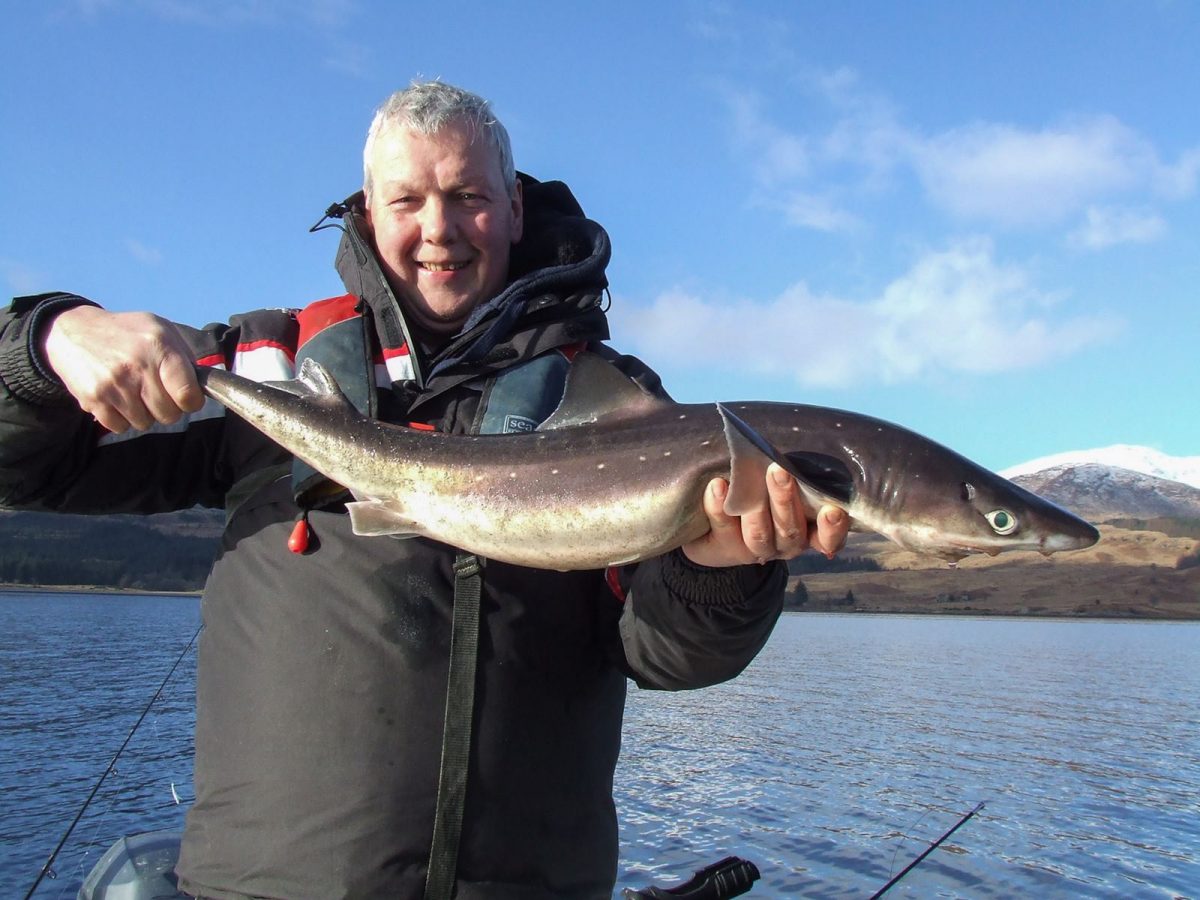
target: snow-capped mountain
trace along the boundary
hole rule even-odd
[[[1018,484],[1095,522],[1124,517],[1147,518],[1200,518],[1200,457],[1173,457],[1147,447],[1127,445],[1117,445],[1100,449],[1068,452],[1045,457],[1012,467],[1000,473]]]
[[[1012,477],[1015,483],[1094,522],[1120,518],[1200,518],[1200,489],[1180,482],[1156,477],[1124,468],[1092,463],[1079,463],[1053,466],[1036,472]]]
[[[1200,489],[1200,456],[1181,457],[1168,455],[1148,447],[1132,445],[1114,445],[1109,447],[1087,450],[1065,452],[1037,459],[1011,467],[998,474],[1011,479],[1060,467],[1095,465],[1124,469],[1161,479],[1178,482]]]

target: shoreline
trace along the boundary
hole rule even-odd
[[[1114,621],[1200,622],[1200,576],[1180,580],[1191,595],[1181,597],[1161,570],[1151,577],[1157,579],[1160,595],[1131,599],[1122,595],[1110,577],[1099,577],[1099,591],[1122,599],[1111,600],[1080,589],[1078,583],[1056,595],[1044,575],[1038,580],[1042,595],[1036,600],[992,583],[989,587],[943,584],[941,590],[911,584],[906,592],[904,582],[930,582],[928,571],[857,572],[789,577],[783,612],[813,614],[973,617],[984,619],[1040,619]],[[47,595],[185,597],[201,598],[202,591],[162,591],[86,585],[40,585],[0,584],[0,594],[43,594]],[[797,604],[794,593],[798,581],[804,584],[808,599]]]
[[[203,595],[201,590],[191,591],[178,591],[112,587],[93,585],[34,585],[7,583],[0,583],[0,593],[29,593],[99,595],[130,595],[176,597],[194,596],[198,598]]]

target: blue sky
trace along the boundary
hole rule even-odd
[[[330,0],[49,0],[7,6],[0,72],[0,194],[8,209],[0,230],[0,286],[7,295],[54,289],[80,292],[113,309],[146,309],[195,325],[261,306],[299,306],[343,291],[331,266],[336,236],[306,232],[325,207],[361,184],[361,143],[375,106],[414,77],[441,77],[489,96],[512,134],[518,167],[541,179],[563,179],[613,239],[611,318],[615,344],[652,362],[678,400],[778,399],[844,407],[906,424],[995,469],[1051,453],[1121,443],[1144,444],[1174,455],[1200,455],[1200,118],[1194,93],[1200,81],[1200,6],[1185,2],[821,3],[380,3]]]

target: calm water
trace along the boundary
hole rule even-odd
[[[624,830],[621,885],[670,884],[730,852],[755,860],[764,874],[752,897],[866,898],[980,800],[988,805],[890,893],[888,897],[1200,897],[1200,625],[806,615],[785,616],[765,652],[738,681],[706,691],[672,695],[632,691],[616,796]],[[0,594],[0,897],[22,896],[199,622],[196,599]],[[157,702],[56,864],[58,879],[43,883],[37,897],[70,897],[100,852],[120,833],[181,825],[190,784],[194,654],[189,652],[164,696]]]

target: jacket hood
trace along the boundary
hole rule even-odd
[[[334,264],[348,291],[361,298],[372,309],[384,347],[394,348],[407,344],[416,370],[416,381],[423,387],[431,377],[464,364],[484,364],[527,325],[539,325],[581,317],[591,323],[586,335],[574,339],[605,339],[608,335],[601,303],[607,284],[606,268],[612,251],[607,233],[599,224],[587,218],[568,187],[560,181],[542,182],[518,172],[524,191],[524,226],[522,238],[511,250],[509,284],[495,297],[475,308],[458,334],[431,355],[425,355],[387,280],[370,243],[365,223],[365,198],[361,191],[330,207],[313,231],[322,228],[326,219],[341,219],[343,233]],[[526,353],[507,347],[495,362],[506,364],[549,348],[544,339]],[[558,343],[570,343],[571,335]]]

